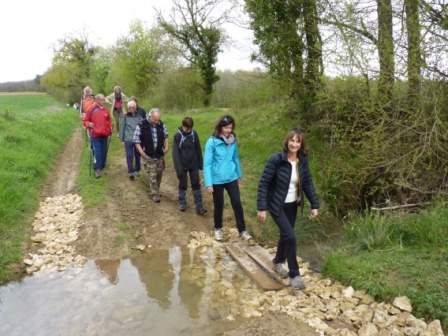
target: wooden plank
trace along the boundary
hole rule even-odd
[[[248,275],[261,289],[266,290],[279,290],[283,288],[283,285],[269,276],[252,258],[248,256],[244,250],[237,244],[233,243],[226,244],[226,249],[228,252],[243,269]]]
[[[285,280],[280,277],[278,273],[276,273],[274,269],[274,265],[272,261],[273,257],[267,250],[262,247],[258,245],[248,246],[250,245],[246,245],[241,247],[271,278],[283,284],[285,283]]]

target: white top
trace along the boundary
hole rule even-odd
[[[289,187],[286,199],[285,198],[285,203],[291,203],[297,200],[297,188],[298,182],[297,165],[297,161],[293,161],[295,162],[290,162],[292,167],[292,171],[291,176]]]

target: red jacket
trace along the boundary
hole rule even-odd
[[[84,118],[83,122],[85,127],[89,129],[91,137],[95,138],[104,137],[110,136],[112,132],[112,125],[109,111],[105,107],[101,107],[95,103],[90,110],[88,110]],[[89,122],[93,123],[93,127],[89,127]]]

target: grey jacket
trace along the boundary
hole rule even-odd
[[[121,116],[119,120],[120,126],[119,136],[122,142],[132,142],[136,127],[139,123],[143,120],[140,115],[136,113],[132,114],[128,113],[123,116]]]

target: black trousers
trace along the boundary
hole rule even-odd
[[[278,242],[276,255],[274,259],[274,263],[284,263],[286,259],[289,269],[289,275],[291,278],[300,274],[296,255],[297,249],[297,243],[294,228],[297,215],[298,206],[296,201],[291,203],[285,203],[277,217],[271,214],[280,231],[280,238]]]
[[[178,174],[179,183],[178,187],[182,190],[187,190],[188,180],[188,176],[189,174],[192,190],[196,190],[200,189],[200,184],[199,171],[198,169],[194,169],[192,170],[185,170],[180,174]]]
[[[215,229],[221,229],[223,225],[223,218],[224,196],[224,190],[226,190],[230,198],[231,204],[233,209],[238,230],[241,234],[246,228],[245,227],[244,214],[241,202],[240,195],[239,186],[237,180],[236,180],[229,183],[216,185],[213,185],[213,191],[214,213],[214,223]]]

